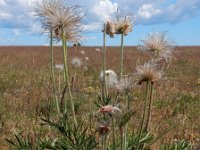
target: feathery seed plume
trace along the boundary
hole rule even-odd
[[[105,81],[108,88],[112,88],[118,81],[117,78],[117,74],[112,70],[106,70],[105,73]],[[102,71],[99,78],[100,78],[100,81],[103,82],[103,71]]]
[[[156,61],[155,60],[151,60],[151,61],[144,63],[146,64],[141,65],[137,65],[136,68],[136,72],[137,70],[136,75],[137,75],[139,79],[138,83],[139,85],[146,81],[154,82],[160,79],[161,79],[162,75],[163,75],[163,71],[158,69],[158,66]]]
[[[173,57],[174,43],[167,39],[166,34],[162,32],[163,33],[150,33],[147,38],[141,41],[142,43],[142,45],[138,48],[142,51],[145,51],[150,52],[153,56],[155,58],[161,58],[165,60],[166,62],[170,62]]]

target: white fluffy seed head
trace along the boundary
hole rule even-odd
[[[73,67],[81,67],[82,66],[82,62],[80,58],[76,57],[74,57],[71,62],[72,64],[73,65],[75,66]]]
[[[100,48],[96,48],[95,51],[97,52],[101,52]]]
[[[134,86],[135,85],[133,81],[133,78],[129,76],[124,76],[122,79],[115,84],[115,88],[116,88],[118,92],[127,92],[131,90]]]
[[[62,64],[56,64],[55,67],[57,69],[64,70],[64,65]]]
[[[130,14],[126,14],[118,12],[117,13],[116,18],[114,20],[108,21],[106,23],[106,34],[110,36],[110,37],[114,37],[114,34],[124,34],[125,36],[128,35],[129,32],[132,32],[134,23],[135,22],[135,18],[134,15]]]
[[[142,40],[141,39],[142,44],[143,45],[139,46],[139,50],[151,53],[152,54],[154,58],[159,58],[163,59],[167,62],[171,62],[172,58],[174,58],[173,53],[174,47],[174,43],[167,39],[166,34],[163,32],[159,33],[155,32],[157,33],[150,33],[146,39]]]
[[[44,30],[45,30],[48,32],[53,31],[54,38],[59,41],[62,37],[62,32],[63,32],[66,39],[66,41],[76,43],[82,40],[82,38],[81,33],[83,28],[81,22],[83,16],[78,13],[78,6],[66,7],[64,7],[64,1],[60,0],[43,0],[42,2],[37,4],[35,10],[36,15],[39,16],[43,25]]]
[[[106,70],[105,72],[105,82],[108,88],[110,88],[114,87],[114,85],[118,82],[117,75],[113,70]],[[103,70],[100,74],[100,78],[99,76],[101,82],[103,82],[104,80],[104,75]]]
[[[85,51],[83,50],[81,50],[80,53],[84,55],[85,55]]]
[[[146,81],[147,82],[152,82],[152,83],[160,79],[161,79],[161,78],[163,75],[163,71],[159,69],[156,61],[152,60],[152,61],[147,62],[142,65],[137,65],[136,68],[136,72],[137,70],[136,74],[139,79],[138,84],[141,84]]]

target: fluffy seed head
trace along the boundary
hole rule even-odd
[[[55,36],[59,39],[61,39],[62,35],[62,29],[67,41],[74,42],[76,43],[82,39],[82,37],[80,33],[82,32],[82,26],[81,22],[82,16],[76,14],[76,9],[79,7],[75,6],[71,6],[73,7],[68,7],[62,10],[57,11],[55,14],[49,16],[48,23],[54,32]]]
[[[123,77],[120,81],[115,84],[115,88],[116,88],[118,92],[125,92],[129,91],[134,87],[133,78],[129,76],[124,76],[126,77]]]
[[[143,65],[137,65],[136,68],[136,72],[137,70],[136,75],[137,75],[139,79],[138,84],[142,84],[143,82],[148,81],[152,82],[152,83],[158,80],[162,77],[163,73],[162,71],[158,69],[158,67],[156,63],[157,62],[153,60],[148,62],[147,62]]]
[[[174,43],[167,39],[166,34],[162,32],[163,33],[150,33],[146,39],[142,40],[142,44],[139,48],[140,50],[150,52],[152,55],[153,53],[154,58],[161,58],[165,60],[166,62],[170,62],[173,57]]]
[[[101,52],[100,48],[96,48],[95,51],[97,52]]]
[[[58,64],[54,66],[56,67],[55,68],[57,69],[64,70],[64,65],[62,64]]]
[[[111,21],[107,21],[106,24],[106,34],[110,36],[110,37],[114,37],[114,34],[122,34],[126,35],[130,32],[132,32],[133,25],[135,21],[135,17],[131,14],[124,14],[117,12],[117,16],[116,16],[115,20]]]
[[[74,57],[71,62],[73,66],[74,65],[76,67],[81,67],[82,63],[81,59],[76,57]]]
[[[60,0],[53,0],[47,1],[49,0],[44,0],[40,3],[38,3],[38,4],[35,11],[37,16],[39,16],[42,22],[43,26],[44,29],[48,31],[48,32],[52,30],[55,39],[60,40],[62,37],[62,31],[67,41],[76,43],[82,40],[81,31],[82,33],[82,26],[81,21],[83,16],[79,15],[77,12],[77,11],[79,7],[77,6],[68,7],[64,7],[64,2]]]
[[[39,19],[44,19],[43,22],[46,18],[47,19],[48,16],[55,13],[57,10],[62,9],[63,9],[63,1],[61,0],[43,0],[41,1],[37,3],[36,2],[35,9],[35,15],[39,17],[41,18]]]
[[[106,34],[110,36],[110,37],[114,37],[114,35],[116,32],[115,27],[115,23],[111,21],[107,21],[106,24]]]
[[[105,73],[105,81],[108,88],[112,88],[118,81],[117,78],[117,74],[112,70],[106,70]],[[104,80],[103,76],[104,77],[103,71],[102,71],[99,78],[100,78],[100,81],[103,82]]]
[[[83,50],[79,52],[82,54],[85,55],[85,51]]]

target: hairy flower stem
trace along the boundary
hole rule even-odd
[[[124,132],[122,128],[120,130],[121,143],[120,144],[120,150],[123,150],[124,140]]]
[[[116,141],[115,136],[114,122],[114,118],[115,117],[111,116],[112,120],[112,134],[113,146],[113,150],[116,150],[116,144],[115,139]]]
[[[120,63],[120,79],[122,79],[123,75],[123,70],[124,70],[123,66],[124,58],[124,35],[122,32],[121,37],[121,56],[120,60],[121,58]]]
[[[62,31],[62,39],[63,53],[64,69],[65,75],[64,80],[65,78],[65,82],[67,82],[67,87],[70,101],[71,105],[71,106],[73,117],[74,123],[76,127],[77,125],[77,124],[75,112],[74,107],[74,103],[72,98],[71,87],[69,79],[69,74],[67,60],[67,49],[66,40],[63,30]],[[64,110],[66,114],[66,100],[65,102],[65,110]]]
[[[140,144],[139,146],[139,142],[143,132],[143,129],[145,120],[147,105],[148,98],[149,88],[149,83],[147,80],[146,84],[146,88],[145,99],[143,112],[142,121],[140,127],[138,139],[137,144],[137,149],[135,150],[139,150]]]
[[[106,135],[102,135],[102,150],[106,150]]]
[[[103,44],[102,59],[103,63],[102,66],[103,75],[102,90],[102,97],[104,100],[107,96],[107,88],[105,75],[106,63],[106,24],[104,24],[103,40]]]
[[[128,149],[126,147],[127,140],[127,136],[128,122],[125,127],[125,130],[123,134],[124,138],[123,137],[124,143],[124,147],[123,145],[124,149],[124,150]],[[130,111],[130,103],[131,97],[130,92],[128,92],[126,93],[127,97],[127,110]]]
[[[51,48],[50,53],[50,62],[51,76],[53,91],[53,97],[54,97],[56,101],[56,105],[58,113],[59,114],[60,114],[60,110],[58,98],[56,90],[55,76],[54,67],[54,56],[53,41],[53,34],[51,29],[50,32],[50,50]]]
[[[153,85],[154,87],[153,82],[151,82],[150,85],[150,93],[149,104],[148,109],[147,120],[145,128],[145,131],[149,132],[150,131],[151,119],[151,113],[152,109],[151,111],[152,106],[153,96]]]

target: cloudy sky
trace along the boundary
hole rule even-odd
[[[76,5],[80,5],[85,15],[84,22],[85,26],[84,31],[85,40],[82,45],[102,45],[102,35],[101,31],[103,22],[111,18],[115,13],[118,7],[121,10],[135,14],[137,20],[134,26],[134,31],[125,37],[125,45],[137,45],[140,40],[145,37],[148,33],[153,32],[160,32],[162,31],[167,32],[168,37],[174,41],[175,41],[177,45],[200,45],[200,0],[66,0],[66,6]],[[41,25],[36,19],[33,15],[33,10],[35,2],[40,0],[0,0],[0,45],[48,45],[48,39],[47,35],[41,35]],[[108,45],[119,45],[120,38],[121,37],[117,36],[113,39],[108,38]]]

